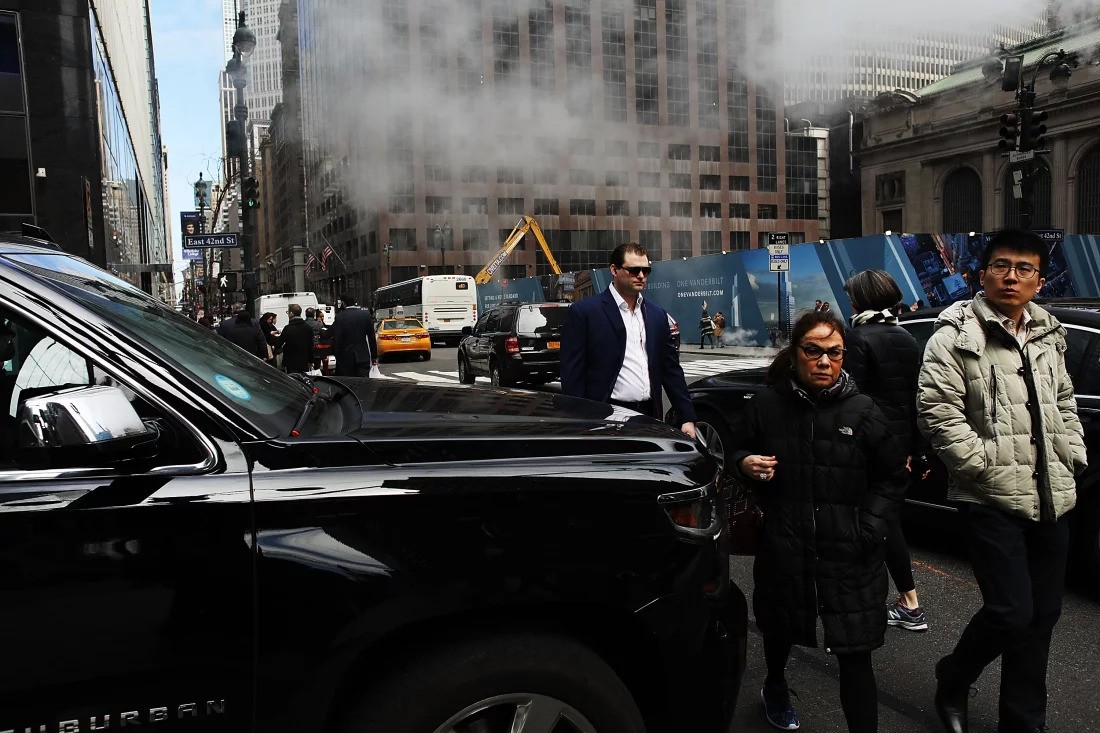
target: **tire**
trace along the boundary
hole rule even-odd
[[[695,422],[696,430],[706,444],[710,453],[719,464],[723,471],[729,472],[733,468],[726,466],[725,455],[732,450],[732,435],[726,422],[713,410],[702,408],[697,411],[697,418]]]
[[[498,366],[496,361],[490,361],[490,365],[489,369],[490,373],[490,380],[494,387],[509,387],[513,385],[512,381],[506,378],[502,373]]]
[[[644,733],[645,726],[632,695],[612,669],[590,649],[569,638],[532,633],[512,633],[457,641],[413,657],[379,677],[380,682],[353,703],[338,730],[342,733],[444,733],[471,730],[487,733],[510,733],[517,711],[529,703],[528,724],[541,731],[576,730],[585,733]],[[558,713],[574,727],[561,724],[554,728],[549,721]],[[550,716],[538,725],[539,711]]]
[[[475,380],[475,376],[470,369],[468,359],[460,354],[458,360],[458,371],[460,384],[474,384]]]
[[[423,353],[422,357],[423,361],[427,362],[431,360],[431,351],[428,351]]]

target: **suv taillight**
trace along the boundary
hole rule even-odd
[[[520,353],[520,349],[518,339],[516,336],[508,336],[505,341],[505,349],[506,353],[513,355]]]

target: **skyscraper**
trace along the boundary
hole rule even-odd
[[[791,232],[793,241],[816,240],[820,231],[817,170],[789,164],[780,99],[772,87],[747,77],[748,56],[775,35],[771,3],[754,0],[535,0],[523,4],[493,0],[380,0],[350,9],[339,0],[300,0],[298,37],[301,65],[300,82],[309,241],[314,254],[331,245],[337,254],[326,273],[312,272],[314,290],[348,290],[365,299],[390,276],[394,281],[432,272],[478,273],[523,213],[537,217],[563,270],[603,267],[613,246],[632,239],[647,247],[655,261],[758,246],[773,231]],[[532,241],[516,251],[502,269],[505,277],[541,274],[548,270]]]

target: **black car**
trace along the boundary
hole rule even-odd
[[[465,384],[473,384],[477,375],[488,376],[494,386],[510,386],[521,383],[535,385],[560,380],[560,350],[562,330],[570,302],[545,302],[506,304],[491,308],[481,315],[473,328],[465,327],[457,352],[459,381]]]
[[[1078,505],[1071,515],[1075,559],[1079,565],[1100,582],[1100,301],[1052,304],[1045,306],[1067,329],[1066,365],[1074,382],[1079,416],[1084,426],[1089,465],[1086,473],[1078,478]],[[698,414],[696,428],[718,461],[730,449],[732,431],[745,403],[764,387],[765,368],[724,373],[698,380],[689,386],[689,392]],[[939,513],[957,511],[957,507],[946,500],[947,474],[942,464],[932,457],[932,472],[926,480],[912,479],[905,501],[911,505]],[[900,324],[913,334],[922,350],[933,332],[935,319],[943,308],[904,313],[899,319]],[[679,425],[678,418],[670,412],[667,421],[672,425]]]
[[[73,256],[18,241],[0,241],[0,618],[4,663],[0,667],[0,731],[158,729],[170,731],[421,733],[436,730],[507,731],[524,714],[561,721],[554,731],[720,731],[729,722],[744,665],[748,610],[719,545],[723,525],[716,464],[676,430],[643,416],[624,421],[606,405],[554,395],[387,380],[289,377],[109,273]]]

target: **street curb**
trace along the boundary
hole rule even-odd
[[[698,347],[681,345],[680,354],[702,355],[726,358],[733,357],[747,357],[773,359],[780,350],[767,347],[748,347],[734,346],[700,350]]]

